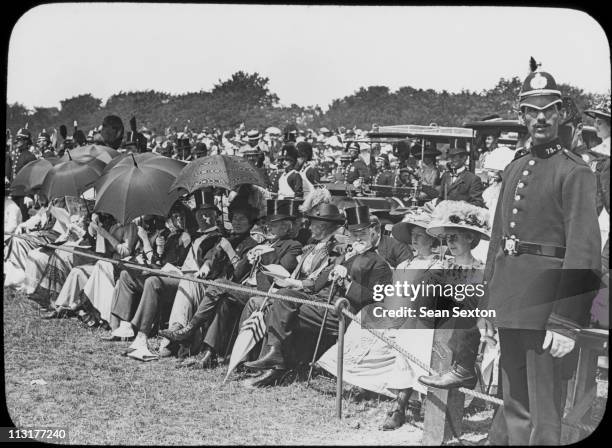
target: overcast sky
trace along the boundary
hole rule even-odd
[[[572,84],[591,92],[605,93],[610,87],[610,58],[608,41],[601,26],[587,14],[573,10],[533,8],[304,6],[118,4],[54,4],[39,6],[25,14],[15,25],[9,47],[7,96],[9,103],[19,102],[28,106],[59,106],[60,100],[89,92],[105,101],[110,95],[123,91],[154,89],[176,94],[211,89],[219,79],[225,80],[238,70],[257,73],[270,78],[270,89],[279,96],[282,104],[321,105],[325,110],[333,99],[349,95],[362,86],[385,85],[394,90],[401,86],[450,91],[465,89],[480,91],[494,86],[500,77],[527,76],[529,56],[534,56],[558,81]]]

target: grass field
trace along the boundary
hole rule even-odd
[[[70,444],[158,445],[239,444],[405,445],[419,444],[422,436],[422,421],[412,421],[396,431],[383,432],[379,428],[392,402],[383,399],[355,400],[346,388],[343,420],[335,419],[335,382],[320,376],[307,388],[304,381],[297,381],[285,386],[253,390],[242,388],[234,381],[221,385],[226,366],[207,371],[176,368],[176,358],[144,363],[123,357],[121,353],[129,343],[111,343],[99,341],[103,331],[85,329],[77,320],[69,319],[46,321],[39,318],[38,304],[4,289],[4,329],[6,404],[14,423],[18,427],[64,427],[69,429]],[[487,410],[465,417],[463,438],[453,442],[470,444],[485,437],[491,422],[492,410]],[[32,380],[45,380],[45,385],[32,384]]]

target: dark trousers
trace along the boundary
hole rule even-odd
[[[231,336],[235,321],[239,316],[244,306],[248,301],[252,294],[236,291],[228,291],[224,289],[215,287],[205,287],[206,292],[190,322],[192,325],[204,328],[205,332],[204,342],[218,353],[224,351]],[[228,280],[217,280],[221,282],[233,283]]]
[[[325,312],[325,308],[320,307],[308,304],[300,304],[283,300],[277,300],[271,305],[267,319],[268,333],[268,344],[285,346],[287,341],[298,331],[303,330],[309,333],[317,334],[322,324]],[[337,335],[339,327],[338,317],[330,310],[327,315],[326,323],[324,329],[324,334],[333,335]],[[279,294],[312,300],[312,296],[290,289],[283,289],[277,292]]]
[[[178,288],[179,280],[167,277],[147,277],[133,271],[123,270],[119,277],[114,292],[111,314],[124,321],[130,321],[137,330],[146,333],[149,337],[156,322],[160,312],[168,311],[172,304]]]
[[[563,358],[553,358],[548,351],[541,350],[545,334],[544,330],[529,330],[499,329],[501,355],[500,360],[504,407],[503,412],[508,434],[509,445],[560,445],[561,424],[566,393],[567,361],[571,361],[571,353]]]
[[[453,330],[449,343],[449,347],[453,354],[453,362],[468,370],[473,371],[478,353],[478,350],[480,342],[480,331],[476,328],[469,328],[465,329],[457,328]]]

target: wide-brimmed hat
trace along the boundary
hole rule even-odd
[[[433,211],[431,220],[426,229],[427,233],[435,237],[440,237],[454,230],[460,229],[472,231],[478,233],[484,240],[490,240],[490,231],[488,215],[488,210],[463,201],[456,201],[446,200],[440,202]]]
[[[447,153],[447,157],[451,157],[455,155],[467,155],[468,153],[467,149],[459,146],[453,145],[455,146],[450,147]]]
[[[410,150],[410,154],[414,157],[419,158],[423,155],[423,157],[435,157],[441,154],[441,152],[431,145],[427,145],[424,151],[422,151],[422,146],[420,143],[416,143],[416,144],[412,146]]]
[[[285,220],[293,220],[297,218],[292,212],[294,209],[291,200],[268,199],[266,204],[267,208],[266,220],[269,222],[275,222]]]
[[[345,220],[345,217],[340,211],[336,205],[329,203],[321,203],[304,215],[308,218],[312,220],[317,220],[336,223],[343,224]]]
[[[371,226],[376,223],[372,219],[374,216],[370,214],[370,210],[368,206],[358,206],[354,207],[348,207],[343,210],[346,216],[346,228],[350,231],[360,230]]]
[[[546,109],[552,105],[558,103],[562,103],[562,98],[561,93],[552,75],[546,72],[536,70],[529,74],[524,81],[519,96],[519,107],[528,106],[537,109],[542,110]]]
[[[592,118],[603,118],[609,120],[611,119],[611,113],[610,98],[608,97],[607,99],[600,102],[596,105],[584,111],[585,114]]]

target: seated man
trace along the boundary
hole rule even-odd
[[[413,259],[413,255],[412,248],[407,244],[394,238],[394,237],[383,234],[381,224],[378,217],[374,217],[374,220],[377,234],[380,235],[379,239],[374,244],[379,255],[387,261],[392,268],[396,268],[401,263],[406,261],[408,262]]]
[[[268,291],[273,284],[272,280],[261,272],[261,266],[272,264],[278,264],[288,271],[292,271],[298,265],[297,256],[302,253],[302,245],[291,238],[292,222],[295,218],[291,213],[291,200],[268,200],[267,205],[268,212],[267,216],[269,233],[267,244],[254,247],[247,253],[247,257],[236,264],[232,280],[224,280],[228,283],[236,283],[257,288],[262,291]],[[246,304],[251,295],[248,293],[217,287],[200,288],[193,293],[204,294],[196,312],[185,327],[175,331],[168,329],[159,333],[170,340],[179,342],[189,340],[194,336],[200,327],[208,328],[215,317],[220,300],[227,299],[242,306]],[[211,346],[204,350],[202,357],[210,359],[213,355]]]
[[[391,284],[392,272],[388,264],[376,251],[374,246],[379,237],[377,233],[376,222],[370,214],[367,205],[344,209],[347,219],[347,226],[352,244],[352,251],[321,272],[314,283],[313,291],[317,294],[313,296],[290,289],[282,289],[277,293],[320,302],[327,300],[329,289],[333,280],[338,289],[338,295],[346,297],[350,303],[350,311],[355,312],[372,302],[372,290],[375,284]],[[325,309],[314,305],[302,304],[281,300],[275,300],[265,320],[268,331],[265,341],[263,353],[257,361],[245,363],[246,368],[263,371],[260,375],[245,381],[246,387],[261,387],[275,384],[283,375],[287,368],[285,353],[291,345],[291,340],[297,330],[305,330],[316,334],[322,324]],[[328,334],[338,332],[338,317],[332,313],[328,313],[324,330]]]
[[[170,265],[177,267],[184,263],[192,240],[191,236],[186,230],[187,214],[191,212],[186,206],[177,202],[172,208],[166,221],[166,227],[162,233],[157,236],[155,241],[156,251],[152,250],[151,243],[145,248],[144,253],[148,263],[157,265],[165,269]],[[121,273],[114,289],[111,307],[111,327],[115,329],[106,340],[121,340],[133,337],[134,333],[130,321],[137,306],[146,280],[151,278],[149,274],[138,270],[124,269]]]
[[[283,288],[289,288],[309,292],[314,292],[315,281],[319,274],[340,256],[336,249],[335,233],[344,222],[344,217],[335,205],[323,203],[304,215],[311,222],[312,239],[303,249],[303,254],[298,257],[298,263],[289,278],[275,280],[275,284]],[[205,341],[213,352],[219,353],[221,346],[219,341],[231,331],[231,318],[232,311],[229,307],[222,304],[217,310],[217,316],[215,321],[208,330]],[[267,298],[260,296],[250,297],[243,310],[240,319],[241,324],[255,311],[263,307]],[[266,303],[270,304],[275,300],[268,298]],[[205,367],[200,362],[197,367]]]
[[[113,313],[126,322],[113,331],[112,337],[127,339],[134,337],[134,327],[138,330],[135,340],[128,349],[128,353],[134,352],[133,357],[144,360],[151,355],[147,345],[147,339],[150,335],[159,309],[165,304],[172,304],[181,284],[188,281],[169,277],[155,276],[146,278],[142,284],[139,304],[134,314],[130,316],[119,309],[119,302],[135,303],[140,289],[138,284],[130,280],[128,273],[122,274],[115,292],[117,296]],[[212,195],[199,191],[195,195],[196,204],[195,217],[198,229],[190,244],[180,269],[181,273],[198,273],[204,257],[221,239],[221,234],[217,225],[219,211],[213,203]],[[165,341],[160,348],[160,354],[165,355],[169,354],[166,349],[169,341]],[[177,262],[182,258],[179,256]]]

